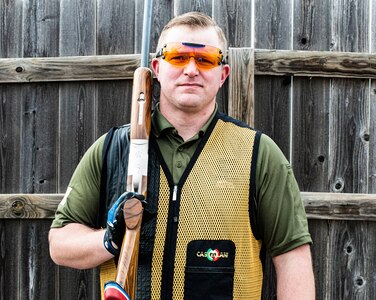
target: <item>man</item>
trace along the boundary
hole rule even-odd
[[[173,18],[164,28],[159,40],[156,58],[151,63],[161,87],[159,103],[153,113],[149,157],[149,183],[141,234],[138,276],[137,299],[260,299],[262,282],[262,244],[271,253],[277,276],[277,299],[314,299],[315,292],[310,249],[311,240],[307,227],[307,222],[296,181],[291,168],[279,149],[271,139],[240,122],[218,112],[215,100],[217,92],[230,73],[230,67],[224,62],[223,53],[227,47],[223,32],[210,17],[200,13],[192,12]],[[126,195],[116,201],[124,190],[124,176],[127,164],[127,143],[129,128],[124,126],[100,138],[87,152],[74,173],[65,196],[57,211],[49,236],[51,257],[58,264],[76,268],[92,268],[111,260],[117,255],[124,229],[106,228],[107,210],[121,207],[124,198],[136,197],[142,200],[140,195]]]

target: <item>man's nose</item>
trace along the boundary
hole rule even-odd
[[[199,73],[199,70],[195,60],[193,56],[191,57],[190,57],[189,61],[185,67],[184,68],[184,73],[190,77],[195,76]]]

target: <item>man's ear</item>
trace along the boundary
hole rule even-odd
[[[155,58],[154,58],[151,63],[152,70],[153,70],[158,80],[159,72],[159,59]]]
[[[230,66],[227,64],[226,64],[222,66],[222,70],[221,77],[220,87],[222,87],[222,86],[229,75],[230,73]]]

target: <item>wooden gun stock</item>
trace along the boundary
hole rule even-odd
[[[152,85],[152,75],[151,70],[145,67],[140,67],[135,71],[133,84],[132,99],[131,121],[130,144],[130,151],[128,165],[127,191],[141,193],[146,199],[147,189],[148,142],[151,126],[151,101],[152,95],[151,91]],[[137,199],[134,198],[127,201],[124,206],[124,217],[126,226],[126,230],[119,258],[117,269],[116,281],[128,294],[132,300],[135,300],[136,283],[138,260],[138,255],[140,232],[143,210],[142,203]]]

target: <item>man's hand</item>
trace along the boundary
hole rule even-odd
[[[132,192],[126,192],[119,197],[119,198],[113,205],[108,212],[106,230],[104,237],[104,246],[112,255],[117,256],[119,255],[125,231],[125,224],[123,212],[124,203],[131,198],[135,198],[139,200],[144,204],[145,200],[144,196],[140,194]]]

